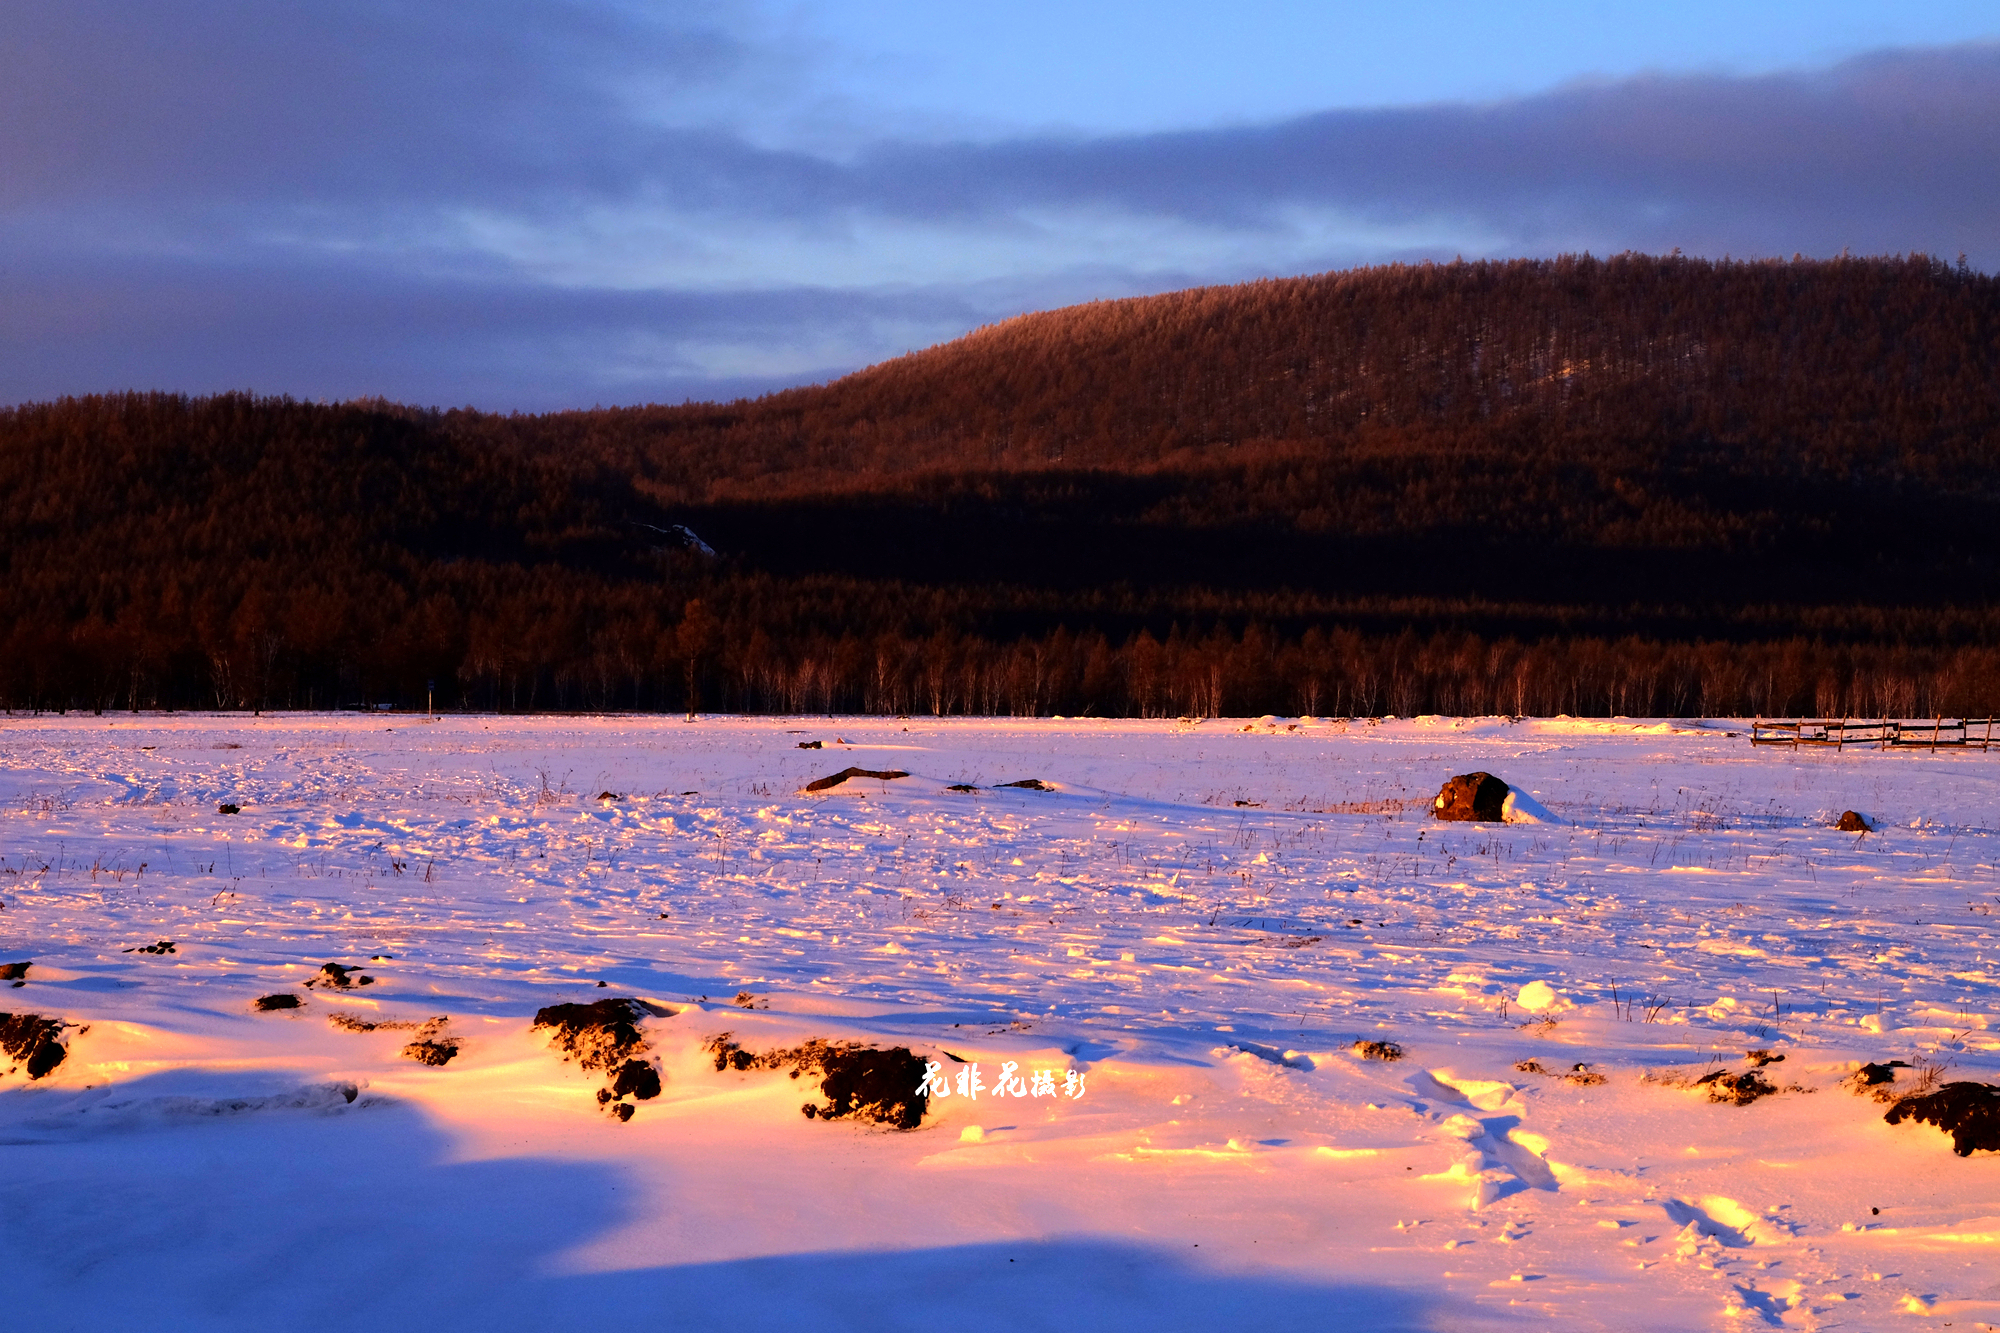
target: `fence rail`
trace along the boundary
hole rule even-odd
[[[1861,719],[1812,719],[1770,720],[1759,718],[1754,721],[1750,740],[1757,745],[1801,746],[1923,749],[1931,751],[1948,748],[1989,750],[1994,743],[1995,718],[1955,719],[1940,717],[1929,720]]]

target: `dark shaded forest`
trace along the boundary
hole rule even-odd
[[[1744,263],[1629,256],[1368,269],[1081,306],[1015,319],[833,382],[746,401],[522,416],[236,396],[108,395],[0,410],[0,704],[17,709],[422,707],[430,688],[442,708],[1125,715],[1468,713],[1981,715],[2000,710],[2000,280],[1924,257]]]

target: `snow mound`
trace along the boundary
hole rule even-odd
[[[1522,790],[1510,786],[1502,807],[1503,822],[1522,824],[1560,824],[1564,822],[1543,806],[1532,796]]]
[[[1556,991],[1545,981],[1537,980],[1526,984],[1519,991],[1516,1002],[1521,1009],[1532,1013],[1548,1013],[1571,1007],[1571,1002]]]

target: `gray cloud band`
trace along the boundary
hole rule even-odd
[[[0,89],[0,400],[123,387],[246,387],[319,395],[365,393],[502,407],[726,394],[837,372],[1023,307],[1407,255],[1673,248],[1710,254],[1926,250],[1994,266],[2000,245],[2000,46],[1883,53],[1810,75],[1634,79],[1495,103],[1329,113],[1270,125],[1137,136],[926,143],[886,133],[837,157],[750,141],[729,119],[755,55],[718,22],[641,32],[601,11],[509,0],[510,30],[465,47],[441,12],[384,4],[319,5],[303,31],[263,8],[211,6],[188,28],[186,60],[141,62],[105,4],[55,8],[0,2],[35,75]],[[657,278],[556,275],[483,243],[465,216],[559,241],[592,212],[748,247],[725,291],[688,261]],[[859,276],[755,281],[758,246],[836,245]],[[1006,255],[970,278],[957,257],[1005,237]],[[1202,238],[1136,245],[1129,238],[1156,224]],[[1301,216],[1326,218],[1323,241],[1298,241]]]

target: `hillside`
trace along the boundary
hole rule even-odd
[[[428,680],[452,706],[639,708],[708,707],[1034,712],[1979,711],[2000,706],[1991,529],[2000,517],[2000,282],[1920,257],[1752,264],[1628,256],[1373,269],[1095,304],[1019,318],[836,381],[746,402],[519,416],[264,399],[113,395],[0,412],[0,488],[15,500],[0,551],[8,625],[0,689],[9,707],[420,702]],[[710,560],[662,534],[680,522],[719,550]]]

